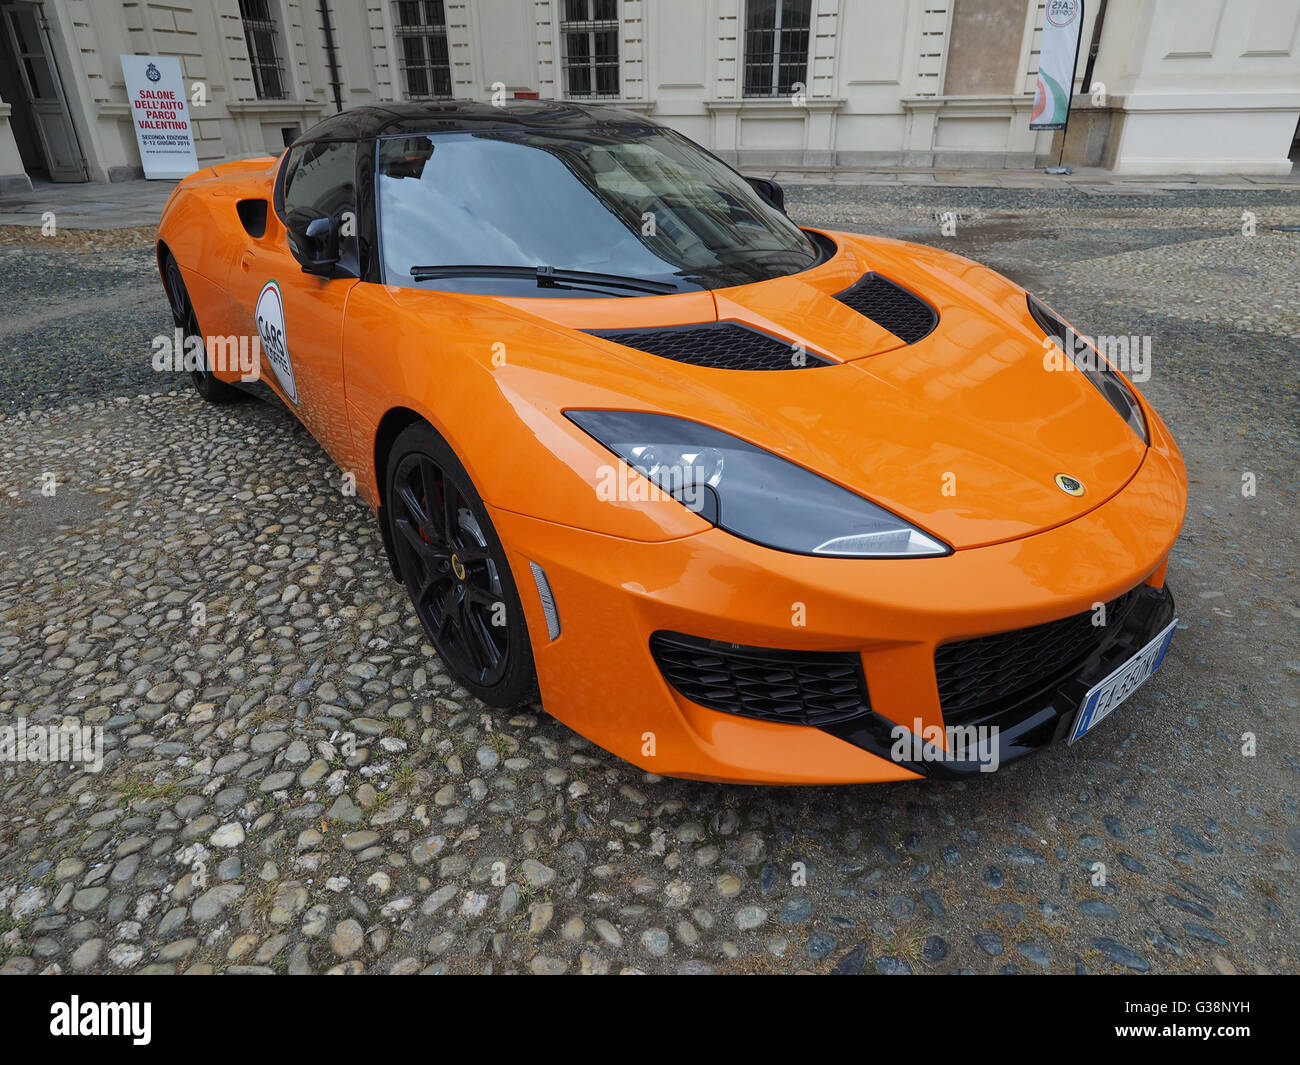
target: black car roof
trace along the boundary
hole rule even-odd
[[[465,100],[403,102],[354,108],[328,117],[307,130],[293,144],[323,140],[347,140],[406,134],[524,128],[555,130],[589,129],[600,126],[644,126],[657,124],[641,115],[602,105],[564,101],[510,100],[501,105]]]

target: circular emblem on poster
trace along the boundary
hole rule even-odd
[[[1079,14],[1079,0],[1047,0],[1045,15],[1048,21],[1058,27],[1064,27],[1073,23]]]

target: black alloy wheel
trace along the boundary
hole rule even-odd
[[[450,448],[425,423],[417,423],[400,434],[390,458],[386,509],[400,573],[422,625],[451,674],[478,698],[494,706],[515,706],[535,695],[535,679],[527,629],[504,551],[472,481]]]
[[[209,368],[208,355],[201,330],[177,262],[171,252],[165,252],[163,271],[164,285],[171,309],[175,326],[182,330],[183,350],[176,355],[178,359],[185,357],[190,337],[198,337],[201,345],[202,365],[189,371],[189,375],[196,390],[203,399],[215,403],[231,402],[241,396],[240,390],[216,377]]]

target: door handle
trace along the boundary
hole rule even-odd
[[[246,272],[250,270],[252,265],[256,258],[253,252],[249,251],[245,251],[241,256],[240,261],[241,268]]]

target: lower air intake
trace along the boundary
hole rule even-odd
[[[935,650],[935,664],[941,708],[946,725],[963,724],[984,717],[1058,682],[1075,671],[1080,664],[1122,630],[1123,623],[1141,591],[1140,586],[1105,604],[1105,625],[1094,624],[1095,613],[1091,609],[1069,617],[1039,625],[941,645]]]
[[[650,650],[664,677],[682,696],[706,708],[762,720],[812,726],[826,726],[867,714],[870,708],[860,657],[857,653],[779,650],[714,641],[661,630],[650,637]]]

